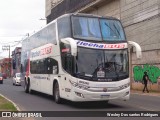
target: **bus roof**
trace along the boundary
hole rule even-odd
[[[27,40],[27,39],[35,34],[45,28],[51,24],[55,22],[59,19],[64,18],[62,17],[73,16],[71,15],[76,16],[80,16],[84,17],[82,16],[87,17],[93,17],[104,18],[111,19],[120,20],[114,17],[108,16],[103,16],[92,14],[78,13],[67,13],[69,14],[64,14],[55,19],[49,23],[48,24],[37,31],[29,36],[30,37],[26,37],[23,41]]]

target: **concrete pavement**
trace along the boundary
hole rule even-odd
[[[160,97],[160,93],[156,92],[154,92],[150,91],[149,93],[140,91],[138,90],[131,90],[131,94],[137,94],[141,95],[154,96]]]

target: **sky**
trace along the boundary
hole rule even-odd
[[[31,34],[45,26],[46,22],[46,20],[39,20],[42,19],[40,18],[45,19],[45,0],[0,0],[0,59],[4,58],[9,56],[9,52],[7,51],[2,50],[2,46],[9,45],[11,46],[11,50],[12,52],[15,48],[16,47],[20,47],[21,45],[22,44],[18,41],[22,41],[25,38],[28,33]]]

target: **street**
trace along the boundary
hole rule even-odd
[[[131,97],[129,101],[114,100],[110,101],[109,102],[108,104],[104,102],[95,102],[75,103],[65,100],[63,104],[56,104],[52,98],[51,96],[46,95],[38,93],[37,92],[33,94],[27,94],[24,92],[24,88],[21,86],[13,86],[12,84],[12,80],[10,79],[4,79],[4,84],[0,84],[0,94],[4,95],[15,103],[17,104],[21,111],[160,111],[160,105],[159,107],[160,101],[160,96],[151,96],[139,94],[131,94]],[[94,120],[117,119],[127,119],[129,118],[125,118],[121,117],[120,118],[114,117],[88,117],[86,118],[82,116],[83,117],[76,117],[78,118],[72,117],[62,117],[64,116],[55,118],[57,120],[64,120],[62,119],[69,120],[75,119],[82,120],[86,120],[84,119],[90,120]],[[140,117],[139,120],[143,119],[147,120],[152,118]],[[138,119],[135,117],[130,117],[129,119]],[[39,119],[41,118],[35,119],[38,120],[43,120],[44,118]],[[53,120],[53,118],[45,118],[45,119],[51,119]],[[154,120],[159,118],[153,118]]]

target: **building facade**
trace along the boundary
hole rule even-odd
[[[12,71],[12,76],[16,75],[15,74],[15,73],[19,73],[20,72],[21,62],[21,47],[16,47],[14,51],[12,51],[12,63],[11,67]]]
[[[11,58],[3,58],[5,59],[1,59],[0,62],[0,73],[4,73],[6,77],[10,77],[11,73]]]
[[[46,13],[47,23],[51,22],[53,20],[61,15],[65,14],[66,13],[77,12],[95,14],[103,16],[112,16],[117,18],[121,20],[123,25],[124,26],[128,42],[129,41],[134,41],[138,43],[142,48],[143,53],[143,57],[140,61],[136,59],[134,49],[133,49],[131,57],[132,67],[131,80],[132,84],[131,87],[135,89],[140,89],[141,91],[143,86],[142,83],[142,79],[144,71],[147,71],[150,79],[149,88],[151,90],[156,91],[160,91],[160,0],[46,0]]]

